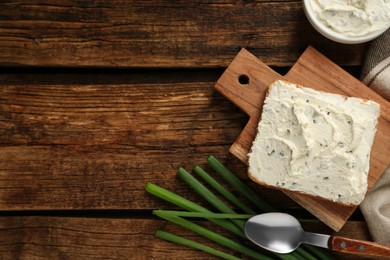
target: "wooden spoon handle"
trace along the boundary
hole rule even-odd
[[[364,241],[347,238],[334,236],[329,239],[329,245],[330,249],[341,252],[353,254],[371,255],[376,256],[386,256],[390,257],[390,244],[382,244],[374,242]]]

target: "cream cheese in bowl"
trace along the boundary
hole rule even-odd
[[[390,27],[390,0],[304,0],[304,7],[306,15],[313,26],[323,35],[335,41],[343,43],[362,43],[374,39]]]

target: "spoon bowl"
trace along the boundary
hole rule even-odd
[[[245,226],[245,233],[250,240],[256,244],[268,250],[279,253],[289,253],[295,250],[301,243],[303,239],[304,232],[298,220],[291,215],[279,213],[269,213],[255,216],[249,219]]]

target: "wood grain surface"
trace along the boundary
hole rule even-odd
[[[247,116],[232,105],[213,89],[213,82],[189,83],[99,85],[58,85],[35,84],[31,85],[0,85],[0,184],[0,210],[52,209],[150,209],[158,206],[158,201],[145,196],[144,187],[147,182],[153,182],[185,194],[189,190],[175,178],[177,169],[182,166],[189,170],[197,164],[204,166],[207,156],[212,154],[224,161],[237,173],[244,177],[245,165],[233,158],[226,158],[229,147],[247,120]],[[272,201],[276,207],[297,207],[293,202],[285,203],[286,197],[277,196],[264,190],[264,196]],[[63,75],[63,82],[70,78]]]
[[[1,259],[41,259],[49,256],[53,259],[103,258],[124,259],[128,258],[147,259],[153,257],[165,259],[180,259],[189,256],[199,259],[210,259],[209,255],[179,246],[154,238],[154,233],[158,228],[178,233],[195,240],[206,242],[199,237],[161,220],[151,220],[151,214],[142,210],[175,207],[143,192],[146,182],[151,181],[203,205],[209,206],[174,176],[177,169],[181,165],[189,169],[197,162],[212,174],[212,170],[205,165],[205,159],[210,154],[216,155],[272,205],[284,211],[302,212],[297,204],[281,192],[257,187],[246,178],[246,165],[227,153],[229,147],[248,120],[247,116],[234,105],[229,102],[213,88],[214,82],[195,82],[189,77],[184,77],[188,82],[167,82],[182,76],[156,77],[165,83],[141,83],[123,84],[121,74],[115,74],[117,83],[101,85],[107,79],[95,78],[83,79],[92,83],[75,85],[72,81],[79,80],[76,74],[49,75],[43,74],[30,84],[26,84],[32,75],[6,75],[0,75],[0,87],[1,127],[0,174],[2,187],[0,191],[0,246]],[[351,237],[368,237],[364,222],[357,222],[344,232]],[[332,233],[325,225],[308,225],[309,230],[326,233]],[[91,217],[80,217],[76,210],[95,209]],[[129,77],[138,82],[149,81],[136,73]],[[124,132],[132,130],[139,139],[130,139]],[[174,119],[170,127],[156,127]],[[38,214],[48,215],[53,214],[58,217],[43,217]],[[180,113],[176,110],[179,105],[185,113]],[[152,242],[145,246],[144,239]],[[154,103],[147,102],[147,98],[153,99]],[[205,135],[207,131],[207,140],[203,141]],[[342,260],[343,255],[335,255]],[[16,216],[6,217],[7,213]],[[129,81],[127,75],[123,81]]]
[[[335,236],[330,238],[329,244],[333,251],[334,250],[340,252],[357,255],[371,255],[381,257],[390,257],[390,244],[384,244],[367,241],[341,237],[339,236]]]
[[[122,218],[118,219],[108,218],[75,218],[33,216],[29,217],[0,217],[0,253],[3,259],[96,259],[182,259],[190,256],[194,259],[215,259],[208,254],[191,249],[156,238],[153,234],[159,229],[183,236],[201,243],[210,243],[204,238],[163,220]],[[345,230],[338,233],[361,239],[370,239],[364,223],[351,221],[346,224]],[[325,226],[318,223],[304,223],[305,229],[315,232],[328,232]],[[231,238],[237,239],[225,231],[206,222],[197,223]],[[235,253],[230,250],[213,243],[214,247],[229,253]],[[340,259],[350,259],[344,254],[333,254]],[[359,256],[353,259],[368,259]]]
[[[388,134],[390,127],[390,103],[343,70],[312,47],[308,47],[297,62],[285,76],[281,76],[246,50],[241,50],[215,85],[216,89],[250,116],[248,123],[230,148],[231,153],[247,164],[247,156],[257,133],[257,125],[260,119],[264,99],[269,85],[275,80],[282,79],[318,90],[349,96],[372,100],[380,104],[381,110],[374,142],[371,150],[370,165],[370,170],[368,178],[368,188],[372,187],[390,164],[388,153],[390,149],[390,138]],[[286,191],[284,192],[311,212],[325,223],[335,230],[339,230],[356,208],[356,206],[341,205],[333,202],[296,192]]]
[[[359,75],[367,44],[343,45],[329,41],[316,32],[306,19],[299,0],[223,1],[193,1],[57,0],[0,0],[0,259],[212,259],[210,255],[157,239],[153,236],[157,229],[167,230],[210,245],[216,246],[194,234],[152,216],[151,209],[175,209],[175,207],[144,192],[146,182],[158,184],[206,207],[211,207],[175,176],[180,165],[189,170],[196,165],[204,167],[208,172],[221,181],[205,163],[209,154],[216,156],[262,197],[280,211],[288,212],[312,221],[316,218],[282,192],[259,187],[246,177],[246,165],[229,153],[228,149],[250,118],[212,87],[240,49],[244,46],[282,75],[286,74],[308,45],[312,45],[345,69]],[[356,212],[338,234],[351,238],[370,239],[366,226],[360,213]],[[333,233],[328,227],[317,222],[304,223],[305,229],[328,234]],[[223,234],[230,235],[208,223],[202,223]],[[333,254],[338,259],[348,259],[344,254]]]
[[[269,65],[290,66],[295,62],[307,45],[311,44],[341,65],[358,65],[362,63],[365,45],[344,45],[335,43],[323,37],[312,28],[304,14],[301,1],[294,0],[282,1],[190,1],[128,1],[124,0],[104,1],[50,1],[24,0],[16,1],[6,0],[0,2],[0,66],[93,67],[188,67],[223,67],[228,65],[238,51],[243,47],[248,49]]]

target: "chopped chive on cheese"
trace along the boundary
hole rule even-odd
[[[264,185],[301,192],[340,203],[358,205],[363,199],[367,190],[367,181],[369,169],[369,157],[376,130],[376,126],[380,110],[379,105],[375,102],[318,91],[309,88],[305,88],[288,82],[279,80],[270,85],[268,94],[265,100],[261,119],[258,125],[258,132],[249,154],[249,176],[255,181]]]

